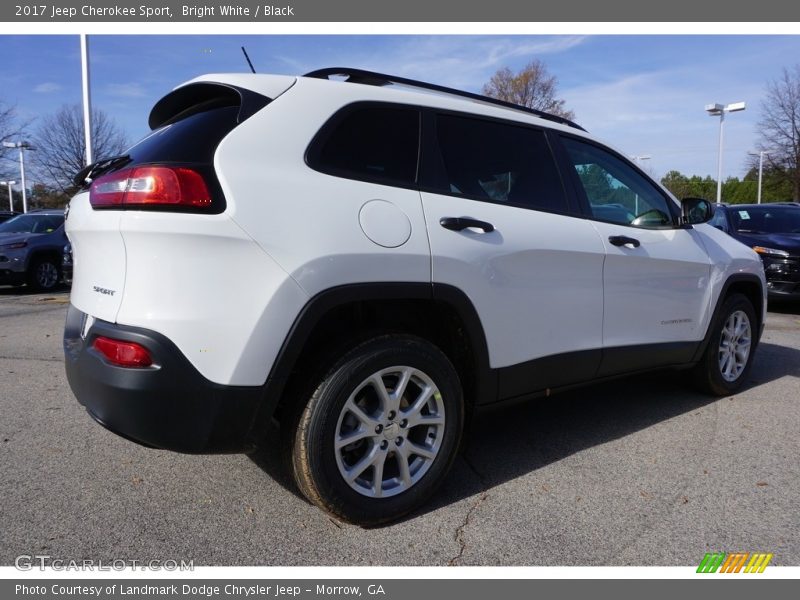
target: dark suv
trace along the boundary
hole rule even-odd
[[[64,230],[64,211],[59,209],[34,211],[19,215],[0,224],[0,284],[20,285],[26,283],[37,290],[48,291],[57,287],[61,279],[62,252],[67,240]]]
[[[800,207],[795,203],[777,203],[775,204],[742,204],[732,205],[718,204],[713,217],[710,223],[756,251],[763,261],[768,285],[768,293],[771,299],[787,298],[800,299]]]

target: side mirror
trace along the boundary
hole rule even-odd
[[[714,205],[707,200],[699,198],[693,198],[684,198],[681,202],[681,212],[683,224],[694,225],[708,222],[714,216]]]

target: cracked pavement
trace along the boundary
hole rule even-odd
[[[43,297],[0,286],[0,479],[2,483],[0,564],[9,565],[20,554],[45,554],[64,559],[184,559],[207,565],[695,565],[707,550],[774,552],[773,564],[800,565],[800,462],[800,307],[784,307],[772,313],[745,392],[722,400],[705,397],[683,386],[675,373],[653,374],[581,389],[525,405],[489,412],[474,419],[466,447],[437,496],[422,510],[393,525],[368,530],[337,522],[301,499],[287,482],[272,446],[253,456],[191,456],[147,449],[121,439],[95,424],[73,398],[63,373],[61,337],[68,296],[64,292]]]

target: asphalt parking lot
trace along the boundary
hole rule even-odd
[[[687,389],[674,373],[650,375],[587,388],[528,405],[490,413],[477,420],[466,448],[437,497],[423,510],[396,524],[371,530],[338,523],[297,496],[283,476],[271,447],[254,456],[189,456],[143,448],[115,436],[94,423],[72,396],[63,371],[61,337],[68,298],[66,291],[43,297],[0,286],[0,524],[0,564],[11,565],[19,554],[44,554],[64,560],[192,560],[197,565],[696,565],[707,551],[774,552],[773,565],[800,565],[800,305],[771,312],[747,390],[733,398],[711,399]]]

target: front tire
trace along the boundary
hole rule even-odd
[[[696,383],[701,390],[712,395],[723,396],[735,393],[744,385],[751,366],[757,341],[757,321],[752,303],[747,297],[741,294],[734,294],[726,299],[712,327],[709,343],[701,360],[695,368],[693,374]]]
[[[300,413],[292,430],[291,461],[294,478],[300,490],[312,502],[341,519],[361,525],[371,525],[399,518],[423,504],[443,480],[455,458],[463,429],[464,407],[459,377],[448,359],[436,346],[413,336],[395,335],[375,338],[361,344],[343,356],[324,376]]]
[[[52,258],[41,258],[33,261],[28,274],[28,283],[35,291],[51,291],[57,287],[61,279],[61,273],[60,266]]]

